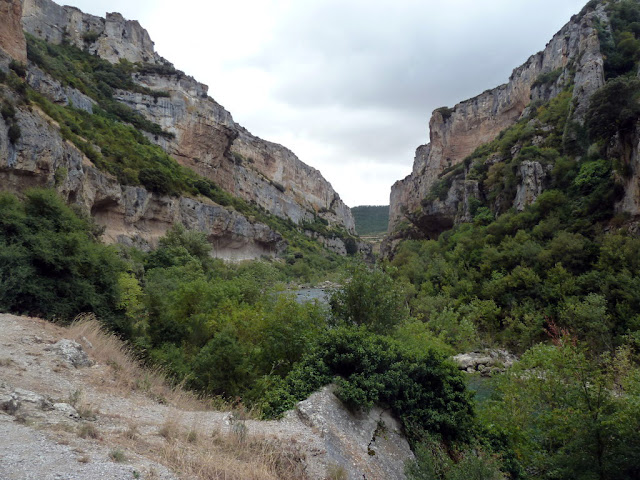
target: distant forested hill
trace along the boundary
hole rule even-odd
[[[358,206],[351,209],[356,225],[356,230],[359,235],[369,235],[381,233],[386,233],[389,219],[389,205],[385,206]]]

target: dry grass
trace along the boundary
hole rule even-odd
[[[68,329],[69,335],[84,345],[87,351],[95,361],[110,366],[113,373],[116,387],[124,396],[132,391],[139,391],[158,402],[179,405],[182,410],[202,410],[206,408],[207,404],[191,392],[187,391],[180,386],[172,386],[160,369],[153,370],[143,367],[128,346],[119,338],[105,330],[92,314],[77,317],[73,324]]]
[[[72,391],[66,401],[77,410],[76,411],[81,419],[86,420],[92,421],[96,420],[99,412],[97,408],[92,404],[86,400],[83,390],[79,389]]]
[[[152,371],[142,366],[128,347],[117,337],[106,332],[92,315],[78,319],[69,327],[68,335],[84,345],[91,357],[100,364],[109,365],[114,379],[108,385],[103,382],[98,385],[100,389],[109,388],[118,396],[127,397],[132,390],[144,392],[151,399],[176,406],[178,410],[166,415],[164,423],[156,431],[164,440],[150,433],[145,435],[138,430],[138,425],[130,421],[112,435],[102,431],[114,448],[109,455],[113,461],[125,461],[124,451],[134,452],[165,465],[181,477],[196,480],[302,480],[306,478],[301,454],[296,445],[251,435],[244,421],[255,416],[255,412],[247,411],[242,405],[216,404],[225,409],[232,409],[230,434],[199,430],[196,424],[187,425],[181,417],[180,410],[200,411],[209,409],[214,401],[201,399],[180,387],[172,387],[160,370]],[[82,403],[83,392],[74,392],[71,396],[77,405]],[[91,432],[78,432],[91,437]]]
[[[12,359],[10,358],[3,358],[1,359],[0,360],[0,366],[2,367],[6,367],[10,366],[14,363]]]
[[[78,429],[78,436],[85,439],[89,438],[92,439],[99,439],[100,435],[97,428],[93,424],[87,423],[83,423]]]
[[[178,436],[180,429],[178,422],[174,417],[167,417],[163,425],[159,428],[158,434],[168,441],[172,441]]]
[[[220,479],[231,480],[298,480],[306,478],[300,452],[291,447],[285,447],[280,443],[273,442],[266,439],[232,434],[208,436],[192,431],[180,435],[171,442],[166,442],[163,447],[155,451],[156,459],[179,473],[185,478],[204,480]]]

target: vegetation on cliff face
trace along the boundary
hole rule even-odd
[[[137,92],[141,88],[131,81],[130,76],[133,71],[149,67],[124,63],[114,65],[69,45],[54,46],[28,36],[29,58],[63,84],[77,88],[98,103],[90,113],[70,105],[57,104],[27,85],[25,67],[14,62],[9,73],[0,72],[0,96],[2,118],[9,126],[9,136],[15,143],[22,133],[15,121],[16,109],[36,105],[58,124],[62,138],[72,142],[99,168],[114,175],[123,185],[139,185],[155,193],[176,196],[181,195],[206,197],[220,205],[232,208],[253,221],[263,222],[283,236],[289,245],[283,257],[291,267],[290,272],[302,282],[310,282],[339,269],[345,260],[338,255],[323,248],[318,242],[307,237],[300,227],[289,220],[277,218],[259,207],[229,194],[207,179],[180,165],[158,146],[150,142],[133,118],[137,113],[112,99],[111,95],[114,88],[129,88]],[[357,251],[355,239],[343,229],[333,228],[321,223],[318,216],[316,223],[301,226],[330,238],[337,237],[348,243],[350,255]],[[113,114],[117,110],[123,115]]]

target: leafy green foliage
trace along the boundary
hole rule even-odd
[[[285,277],[273,264],[261,262],[239,265],[226,265],[209,257],[210,246],[203,234],[176,227],[161,240],[159,248],[147,255],[145,261],[143,301],[146,314],[145,326],[137,330],[141,333],[135,339],[135,343],[145,348],[152,360],[162,364],[180,380],[186,380],[190,386],[198,390],[230,398],[241,396],[248,400],[259,398],[264,382],[270,382],[269,378],[286,375],[326,325],[326,314],[320,305],[313,303],[300,305],[287,295],[277,293],[275,285]]]
[[[500,471],[498,462],[480,451],[470,449],[463,452],[455,452],[460,461],[455,462],[437,438],[430,437],[415,448],[416,460],[409,463],[406,468],[407,480],[502,480],[504,477]]]
[[[625,137],[634,130],[637,121],[640,117],[640,80],[633,78],[621,77],[610,80],[591,97],[588,115],[588,127],[590,136],[594,140],[604,140],[607,144],[618,132]]]
[[[388,228],[389,218],[389,206],[361,206],[350,208],[356,224],[356,230],[359,235],[370,235],[386,233]]]
[[[464,321],[489,342],[497,340],[522,351],[544,338],[544,328],[550,319],[554,319],[597,349],[621,342],[626,334],[636,335],[635,313],[640,306],[640,296],[637,289],[639,274],[634,257],[640,246],[640,240],[622,233],[601,235],[596,228],[592,233],[572,233],[571,229],[583,226],[583,222],[574,218],[565,196],[558,192],[548,191],[530,208],[519,214],[505,214],[489,225],[462,225],[444,234],[436,241],[406,241],[400,246],[392,264],[398,269],[394,276],[397,280],[409,282],[415,290],[409,301],[412,314],[422,320],[445,341],[460,348],[471,347],[460,340],[473,333],[458,334]],[[616,260],[613,268],[607,264],[613,256]],[[588,313],[596,311],[600,313],[592,319]]]
[[[327,332],[284,380],[273,387],[267,393],[264,411],[267,416],[276,416],[324,385],[336,382],[336,395],[352,410],[368,409],[377,404],[386,405],[403,423],[405,429],[414,441],[429,432],[437,434],[448,440],[463,438],[468,434],[472,419],[471,403],[462,378],[456,367],[447,361],[444,355],[434,350],[411,351],[387,337],[352,327],[341,327]]]
[[[610,2],[608,6],[608,12],[610,19],[610,30],[601,24],[598,29],[599,37],[605,60],[604,66],[606,79],[615,78],[637,70],[638,61],[640,57],[640,5],[634,0],[623,0],[618,2]]]
[[[407,312],[404,302],[404,294],[400,288],[387,273],[380,269],[369,270],[364,264],[356,264],[350,271],[351,276],[342,289],[337,290],[331,295],[330,302],[333,317],[335,322],[349,325],[364,326],[374,332],[382,334],[388,334],[407,317]]]
[[[640,372],[632,359],[628,348],[621,348],[612,355],[593,357],[566,335],[559,335],[555,345],[539,345],[528,351],[506,377],[500,380],[496,399],[486,404],[482,412],[483,421],[493,432],[502,432],[517,449],[519,459],[525,473],[524,478],[549,479],[636,479],[640,473],[638,461],[640,454]]]
[[[119,327],[120,314],[117,305],[117,277],[125,269],[114,248],[101,245],[95,239],[91,222],[77,216],[52,191],[32,190],[27,192],[23,203],[7,193],[0,194],[0,310],[31,314],[66,322],[83,312],[94,312],[113,325]]]
[[[531,87],[543,86],[544,85],[554,84],[558,79],[561,75],[563,71],[563,68],[559,68],[542,74],[536,78]]]

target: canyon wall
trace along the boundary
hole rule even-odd
[[[136,82],[153,90],[167,92],[170,97],[159,97],[123,91],[117,93],[117,98],[176,136],[172,139],[150,137],[181,163],[213,181],[227,191],[263,208],[272,214],[299,224],[313,221],[316,216],[323,218],[332,226],[345,229],[348,233],[355,233],[355,225],[350,211],[330,185],[317,170],[303,163],[289,149],[256,137],[235,122],[230,113],[209,96],[207,86],[172,68],[171,64],[156,53],[148,33],[137,22],[125,20],[119,13],[108,13],[104,19],[83,13],[76,8],[59,6],[50,0],[25,0],[23,16],[24,29],[29,33],[52,43],[69,42],[114,63],[121,59],[165,67],[136,75]]]
[[[522,65],[514,70],[507,83],[456,105],[452,108],[441,108],[434,111],[429,123],[430,131],[430,143],[417,148],[412,174],[393,184],[390,197],[390,214],[389,233],[395,232],[407,217],[418,210],[423,209],[422,217],[411,221],[420,223],[420,227],[436,234],[460,221],[465,221],[467,214],[464,205],[468,198],[465,194],[472,186],[455,185],[449,193],[447,201],[422,204],[436,181],[448,169],[460,163],[478,147],[496,138],[500,132],[516,123],[526,112],[527,106],[533,101],[547,101],[561,92],[564,84],[572,78],[574,83],[573,96],[574,101],[573,120],[583,121],[591,94],[604,84],[603,60],[596,26],[597,22],[607,23],[605,8],[601,5],[595,10],[572,18],[551,40],[542,51],[532,56]],[[553,78],[553,82],[539,82],[540,76],[547,73]],[[523,191],[520,202],[530,199]]]
[[[152,248],[171,226],[179,223],[190,229],[204,232],[213,247],[213,256],[234,261],[281,253],[287,245],[281,235],[260,222],[253,222],[236,212],[217,205],[205,198],[170,197],[152,193],[140,187],[122,185],[111,175],[99,170],[70,142],[63,139],[56,124],[34,104],[28,107],[18,107],[13,121],[20,129],[20,137],[13,141],[9,138],[7,122],[0,116],[0,184],[3,190],[19,193],[30,187],[53,187],[71,204],[90,214],[96,223],[104,228],[103,239],[109,243],[119,242],[146,250]],[[43,85],[62,103],[83,94],[68,88],[56,87],[56,82],[35,69],[35,74],[30,73],[33,85]],[[9,63],[8,57],[0,54],[0,67]]]

